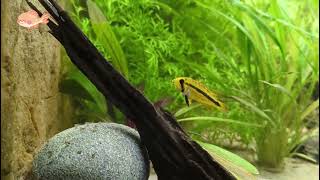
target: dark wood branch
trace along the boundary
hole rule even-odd
[[[63,9],[52,0],[38,0],[51,15],[58,24],[58,26],[49,25],[52,34],[64,47],[72,62],[80,69],[105,97],[130,119],[134,122],[140,135],[142,142],[146,146],[151,161],[160,180],[186,180],[190,179],[194,180],[211,179],[221,180],[236,179],[233,175],[227,171],[204,150],[195,142],[190,139],[171,114],[160,107],[155,107],[118,72],[112,66],[98,51],[95,47],[74,23]]]

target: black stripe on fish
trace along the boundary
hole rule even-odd
[[[181,92],[184,92],[184,80],[183,79],[179,80],[179,81],[181,88]]]
[[[216,105],[220,107],[221,107],[220,103],[216,101],[206,93],[204,92],[200,89],[196,87],[191,84],[187,83],[184,83],[189,86],[195,90],[199,93],[201,94],[212,102]]]
[[[181,92],[183,93],[185,91],[184,84],[185,83],[183,79],[179,80],[179,81],[181,88]],[[186,104],[189,106],[190,105],[189,100],[187,95],[184,95]]]
[[[190,106],[189,100],[187,95],[185,95],[185,101],[188,106]]]

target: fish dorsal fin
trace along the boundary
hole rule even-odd
[[[35,16],[39,16],[39,15],[35,10],[31,10],[27,13],[30,13],[30,15]]]

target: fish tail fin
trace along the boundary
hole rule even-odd
[[[228,112],[228,109],[226,105],[224,103],[219,109],[223,112]]]
[[[228,108],[227,107],[223,107],[222,110],[222,112],[226,112],[224,113],[228,112]]]
[[[49,13],[46,12],[42,14],[44,15],[41,16],[41,21],[43,24],[47,24],[49,21],[49,17],[50,17]]]
[[[229,111],[229,110],[225,103],[222,103],[221,101],[217,101],[219,102],[218,106],[217,104],[210,104],[210,107],[214,107],[215,108],[221,112],[225,113]]]

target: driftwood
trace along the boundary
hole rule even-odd
[[[140,135],[141,139],[147,150],[157,175],[160,180],[199,180],[205,179],[226,180],[236,178],[226,170],[203,149],[186,134],[171,114],[160,107],[155,107],[118,72],[114,69],[110,63],[100,54],[96,48],[74,23],[63,9],[52,0],[38,0],[58,24],[51,21],[47,24],[51,30],[50,32],[64,47],[72,62],[80,69],[105,97],[130,119],[134,122]],[[43,15],[37,8],[27,1],[30,7],[38,12],[39,15]]]

